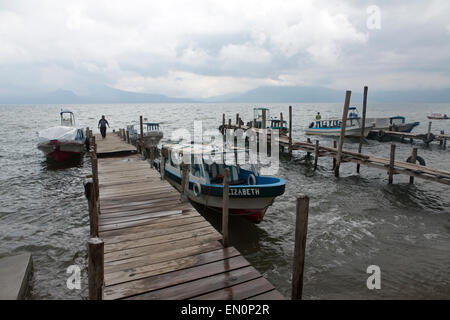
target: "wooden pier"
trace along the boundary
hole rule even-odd
[[[334,145],[333,147],[321,146],[318,141],[312,142],[308,137],[308,141],[300,141],[292,138],[292,109],[290,106],[289,111],[289,128],[288,133],[277,131],[279,134],[279,145],[282,152],[285,152],[292,156],[292,150],[300,150],[305,152],[309,155],[313,154],[315,157],[315,168],[317,168],[317,160],[321,157],[329,157],[333,158],[333,168],[337,177],[339,174],[339,163],[351,162],[359,165],[386,170],[389,179],[389,183],[392,183],[392,176],[396,174],[401,174],[419,178],[444,184],[450,185],[450,172],[431,168],[415,163],[417,156],[417,150],[414,158],[414,149],[412,153],[411,159],[414,159],[414,163],[395,160],[395,144],[391,149],[391,153],[388,158],[381,157],[343,150],[342,148],[343,140],[343,135],[340,140],[339,146]],[[225,113],[222,118],[222,124],[219,128],[223,134],[226,129],[236,130],[241,129],[244,131],[249,130],[253,130],[258,138],[263,134],[267,134],[267,143],[270,144],[271,138],[271,134],[274,129],[261,129],[250,126],[242,125],[241,119],[237,116],[236,124],[232,124],[230,118],[227,125],[225,122]],[[439,135],[445,147],[447,136],[443,135]],[[345,110],[343,115],[346,116]],[[281,113],[280,120],[283,116]],[[343,123],[347,122],[343,119]]]
[[[92,154],[93,168],[93,185],[98,180],[98,202],[92,187],[87,184],[86,191],[90,203],[91,237],[89,244],[89,282],[91,299],[249,299],[285,299],[234,247],[224,247],[220,241],[223,237],[189,203],[181,200],[180,193],[167,182],[161,179],[160,174],[138,155],[135,148],[124,142],[125,137],[110,133],[106,139],[96,138],[96,154]],[[115,156],[106,158],[109,154]]]

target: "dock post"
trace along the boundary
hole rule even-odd
[[[142,155],[143,150],[142,152],[143,146],[144,137],[143,122],[143,117],[144,116],[140,115],[140,144],[139,142],[137,143],[139,146],[139,150]]]
[[[292,106],[289,106],[289,147],[288,152],[289,150],[289,159],[293,158],[292,157]]]
[[[187,177],[188,171],[188,165],[183,162],[181,163],[182,173],[181,190],[181,195],[183,196],[185,192],[186,188]]]
[[[391,144],[390,158],[389,171],[388,170],[389,175],[389,179],[388,184],[392,184],[393,182],[394,167],[395,155],[395,150],[396,146],[395,144]]]
[[[261,129],[265,129],[267,128],[266,121],[267,120],[266,117],[267,116],[266,111],[264,108],[262,111],[262,124]]]
[[[443,130],[442,132],[444,141],[443,142],[443,149],[445,150],[446,149],[447,139],[445,136],[445,134]]]
[[[362,144],[365,139],[364,135],[365,127],[366,114],[367,104],[367,99],[368,87],[366,86],[364,87],[363,106],[362,123],[360,139],[358,150],[359,155],[362,151]],[[360,173],[360,165],[358,162],[357,167],[357,173]]]
[[[129,132],[127,129],[126,133],[127,143],[130,144],[130,141]]]
[[[95,136],[92,136],[92,144],[91,144],[94,150],[95,155],[97,152],[97,146]]]
[[[303,279],[305,256],[307,231],[308,221],[309,201],[309,197],[302,194],[298,194],[296,201],[296,221],[295,238],[294,259],[292,281],[292,289],[291,300],[302,300]]]
[[[239,113],[237,113],[236,116],[236,126],[239,126]]]
[[[97,201],[95,195],[95,189],[94,184],[92,179],[89,179],[84,183],[85,195],[88,201],[89,214],[90,226],[90,236],[93,237],[98,237],[98,220]]]
[[[344,141],[346,124],[348,114],[348,110],[350,102],[351,95],[351,91],[346,91],[346,95],[344,107],[343,112],[340,136],[339,140],[338,151],[336,162],[335,171],[335,177],[339,177],[339,170],[342,158],[342,149]]]
[[[161,158],[160,168],[161,180],[164,180],[165,178],[165,155],[162,155]]]
[[[89,300],[103,300],[104,269],[104,242],[100,238],[96,237],[91,237],[88,242],[88,274],[89,296]]]
[[[225,113],[223,113],[222,122],[222,135],[224,135],[225,131]]]
[[[279,136],[281,137],[283,133],[283,114],[281,111],[280,116],[280,125]]]
[[[417,153],[418,149],[417,148],[413,148],[411,158],[411,163],[415,164],[417,159]],[[414,176],[410,176],[410,180],[409,183],[412,184],[414,183]]]
[[[445,136],[444,139],[440,139],[440,143],[439,141],[440,146],[443,146],[443,141],[445,140]],[[440,133],[443,137],[444,134],[444,131],[442,130],[441,129]]]
[[[314,172],[317,168],[318,161],[319,155],[319,140],[316,140],[315,144],[315,148],[314,165]]]
[[[93,181],[94,185],[95,195],[96,200],[98,200],[99,196],[99,188],[98,169],[98,159],[95,152],[93,151],[90,152],[91,159],[92,173]]]
[[[333,170],[335,169],[336,165],[336,157],[333,157]],[[335,139],[333,142],[333,148],[336,149],[337,149],[337,143]]]
[[[427,143],[425,144],[429,145],[429,141],[431,134],[431,130],[432,124],[431,120],[428,125],[427,138]]]
[[[232,122],[230,117],[228,120],[228,129],[231,129],[232,127]]]
[[[311,153],[312,152],[307,152],[307,159],[310,159]],[[307,143],[312,144],[312,142],[310,138],[307,138]]]
[[[222,224],[223,246],[228,248],[229,244],[229,230],[228,226],[229,218],[229,190],[230,176],[230,172],[229,168],[225,168],[224,172],[223,185],[223,201],[222,208],[223,206],[222,213]]]

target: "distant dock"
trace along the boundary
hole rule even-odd
[[[89,289],[91,299],[235,299],[285,299],[234,247],[224,247],[220,241],[223,237],[189,203],[181,201],[180,193],[167,182],[161,179],[160,174],[136,153],[136,148],[125,142],[127,138],[122,134],[108,134],[105,140],[96,135],[96,145],[91,146],[96,152],[91,152],[93,167],[92,181],[87,181],[85,185],[86,194],[89,201],[91,228],[91,239],[89,243]]]

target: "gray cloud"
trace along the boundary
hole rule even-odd
[[[429,1],[282,1],[173,1],[155,2],[132,0],[126,2],[106,1],[33,1],[0,2],[0,93],[51,91],[60,88],[73,90],[78,93],[86,93],[94,86],[105,85],[126,90],[190,97],[203,97],[245,91],[259,86],[276,85],[319,85],[339,89],[358,89],[366,84],[376,89],[441,88],[450,86],[450,3],[441,0]],[[368,5],[377,5],[381,10],[381,29],[367,29]]]

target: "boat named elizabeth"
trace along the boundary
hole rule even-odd
[[[223,202],[223,181],[225,168],[230,169],[229,204],[229,210],[230,214],[242,216],[255,223],[261,222],[267,209],[273,202],[276,197],[283,194],[285,190],[285,180],[281,178],[261,175],[257,165],[250,164],[242,165],[236,163],[228,165],[222,160],[226,158],[226,152],[232,152],[236,155],[240,152],[245,152],[245,150],[235,148],[227,151],[217,149],[213,147],[204,145],[191,145],[165,144],[162,148],[162,154],[165,154],[163,166],[158,158],[154,163],[155,167],[160,170],[164,170],[164,174],[167,181],[180,191],[182,190],[182,169],[181,165],[182,159],[188,159],[184,162],[189,164],[188,177],[185,189],[186,196],[192,201],[214,210],[221,210]]]

